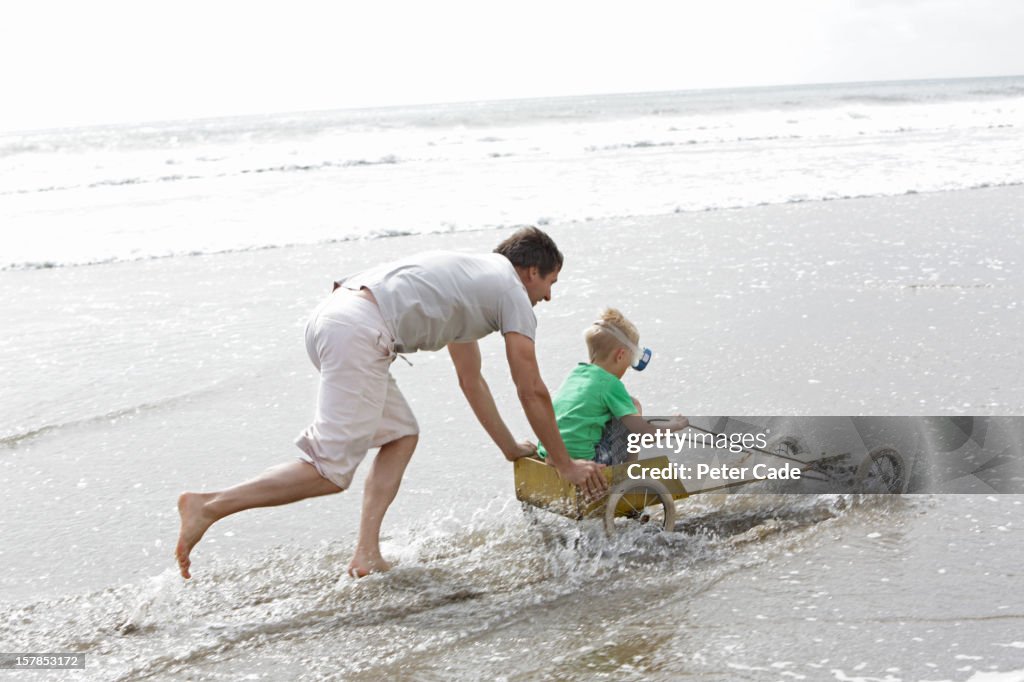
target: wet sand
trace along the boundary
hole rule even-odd
[[[777,659],[763,645],[746,658],[730,655],[729,642],[778,617],[777,590],[737,595],[750,581],[784,581],[800,560],[841,568],[819,578],[840,615],[855,612],[864,592],[846,586],[938,553],[948,573],[901,573],[897,620],[922,631],[923,659],[891,644],[907,632],[872,620],[885,641],[850,635],[850,616],[809,626],[828,648],[853,641],[842,674],[905,679],[965,679],[983,664],[947,656],[964,621],[924,609],[956,574],[969,621],[981,623],[965,641],[996,670],[1011,670],[1024,606],[1013,593],[1023,512],[1015,498],[925,498],[893,507],[834,511],[828,501],[782,507],[767,516],[708,505],[712,529],[736,515],[754,520],[709,539],[699,533],[654,546],[573,549],[577,530],[554,523],[554,537],[524,524],[512,499],[511,472],[466,408],[446,354],[416,354],[393,370],[424,428],[423,438],[385,527],[384,553],[398,559],[400,572],[358,585],[335,583],[352,548],[363,469],[349,494],[235,516],[214,527],[193,556],[194,583],[182,586],[172,573],[178,491],[227,486],[299,453],[290,442],[311,416],[316,382],[300,341],[305,317],[339,274],[423,249],[491,250],[503,233],[481,232],[403,237],[49,270],[0,272],[6,336],[0,355],[6,383],[0,467],[2,555],[9,569],[0,580],[1,617],[12,624],[9,651],[84,647],[96,652],[96,678],[189,672],[201,680],[240,671],[256,675],[307,658],[315,675],[343,674],[337,656],[366,661],[363,671],[455,676],[590,675],[594,658],[581,648],[634,637],[646,647],[600,669],[621,676],[691,671],[704,679],[777,679],[790,668],[771,665],[795,657],[806,679],[833,679],[824,655],[794,646]],[[538,306],[540,367],[552,391],[583,354],[582,331],[605,304],[622,308],[656,354],[649,370],[625,378],[649,414],[1024,414],[1024,321],[1018,308],[1024,289],[1024,189],[1013,187],[545,226],[568,257],[552,302]],[[504,657],[505,635],[528,641],[536,618],[555,647],[576,647],[562,667],[517,668]],[[507,373],[500,338],[483,341],[485,375],[514,434],[530,437]],[[876,533],[908,533],[885,553],[862,539]],[[810,586],[799,582],[781,591],[792,602]],[[608,606],[592,580],[611,580]],[[131,638],[115,630],[126,618],[137,623]],[[939,666],[908,673],[911,658]],[[720,611],[714,584],[730,587]],[[654,613],[653,620],[628,617],[634,608]],[[1007,645],[982,652],[982,641]],[[882,589],[876,603],[894,602]]]

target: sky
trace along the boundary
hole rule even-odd
[[[1013,75],[1024,74],[1024,3],[1020,0],[749,0],[604,2],[600,0],[378,2],[242,2],[212,0],[59,2],[36,0],[6,4],[0,12],[0,132],[83,125],[453,101],[808,83]]]

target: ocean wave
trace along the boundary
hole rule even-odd
[[[107,424],[125,418],[130,418],[143,413],[176,406],[202,395],[206,395],[219,389],[219,385],[215,384],[158,400],[116,409],[100,415],[94,415],[53,424],[45,424],[12,434],[0,437],[0,448],[12,449],[26,441],[52,433],[70,429],[87,427],[98,424]],[[59,267],[54,264],[46,267]]]
[[[459,227],[453,222],[445,222],[435,227],[419,230],[397,229],[379,229],[364,234],[317,240],[256,245],[240,247],[203,250],[185,250],[178,252],[143,255],[131,257],[108,257],[82,261],[59,262],[53,260],[10,262],[0,267],[0,271],[44,270],[58,268],[102,265],[117,262],[132,262],[158,260],[180,257],[201,257],[225,254],[281,249],[322,244],[332,244],[366,240],[384,239],[417,235],[443,234],[455,231],[506,230],[523,223],[505,223],[481,225],[472,224]],[[890,197],[904,195],[965,191],[1024,185],[1024,181],[1008,181],[1004,182],[984,182],[953,188],[937,190],[921,190],[913,188],[873,194],[837,194],[784,197],[774,201],[756,201],[688,207],[677,206],[671,213],[682,213],[740,209],[760,206]],[[627,217],[627,215],[601,215],[597,216],[567,216],[556,218],[545,216],[533,221],[539,225],[546,225],[556,222],[588,221],[595,218],[612,219]],[[665,214],[664,209],[654,212],[639,211],[629,216],[644,216]]]
[[[11,157],[21,154],[27,154],[52,151],[53,147],[50,144],[17,141],[0,144],[0,159]]]
[[[917,97],[909,95],[885,95],[854,94],[836,97],[837,101],[871,104],[893,104],[918,103],[931,100],[931,97]]]
[[[596,152],[666,147],[726,144],[738,142],[755,142],[805,139],[805,135],[792,134],[788,135],[759,135],[709,138],[702,140],[692,139],[672,141],[663,141],[641,140],[633,142],[604,145],[591,145],[584,148],[584,152]],[[787,121],[794,124],[798,121]],[[818,136],[826,138],[830,136]]]
[[[629,143],[622,143],[606,145],[593,145],[585,147],[585,151],[589,152],[600,151],[610,151],[624,149],[639,149],[659,147],[671,147],[683,144],[696,144],[697,140],[690,140],[684,143],[673,141],[665,141],[657,142],[649,140],[642,140]]]
[[[838,201],[882,198],[909,195],[928,194],[935,194],[1006,187],[1024,186],[1024,181],[1011,181],[1003,183],[993,183],[985,182],[963,187],[930,191],[923,191],[910,188],[906,190],[872,194],[833,194],[814,196],[796,196],[774,201],[764,201],[724,206],[710,206],[694,208],[675,207],[673,214],[729,210],[776,205],[781,205]]]
[[[327,168],[342,168],[381,165],[393,165],[401,162],[397,156],[387,155],[376,160],[357,159],[338,162],[334,161],[327,161],[311,164],[293,164],[241,170],[236,174],[262,173],[285,172],[303,172],[321,170]],[[222,174],[216,177],[220,177],[233,174]]]
[[[174,182],[184,180],[203,179],[203,176],[195,175],[186,175],[176,174],[151,178],[142,178],[138,177],[132,178],[114,179],[98,181],[84,187],[93,188],[109,186],[118,186],[165,182]],[[56,188],[50,188],[49,192]],[[67,188],[58,188],[61,189],[69,189]]]
[[[88,189],[149,184],[165,182],[173,182],[185,180],[204,180],[208,176],[194,175],[179,175],[152,177],[138,177],[107,179],[86,184],[56,185],[42,187],[18,189],[4,192],[0,192],[0,196],[9,195],[17,195],[64,191],[79,189]],[[227,174],[221,174],[213,177],[222,177]]]
[[[693,128],[668,127],[667,131],[681,136],[693,131],[700,131],[695,138],[666,140],[646,138],[628,142],[619,142],[607,144],[592,144],[584,147],[584,152],[601,152],[656,148],[698,146],[704,147],[742,143],[775,142],[780,140],[813,142],[820,144],[844,144],[864,135],[894,136],[907,135],[983,127],[987,129],[1006,129],[1016,127],[1012,122],[992,123],[986,119],[934,122],[921,119],[900,123],[894,121],[888,125],[886,121],[869,112],[854,110],[839,110],[838,115],[848,121],[842,129],[822,130],[819,122],[812,118],[785,118],[786,129],[797,130],[796,126],[811,126],[799,133],[775,132],[730,135],[720,133],[705,137],[701,134],[711,130],[729,130],[729,128],[700,126]],[[850,127],[850,121],[856,127]]]
[[[89,183],[50,186],[33,188],[25,188],[0,192],[0,196],[48,192],[148,184],[230,177],[251,174],[306,172],[334,168],[345,168],[399,164],[403,161],[394,155],[386,155],[375,160],[367,159],[354,159],[339,161],[326,161],[308,164],[288,164],[245,169],[208,175],[192,175],[178,174],[142,177],[111,178]]]
[[[991,96],[1015,96],[1024,95],[1024,86],[1016,85],[1007,85],[1007,86],[995,88],[982,88],[969,90],[966,92],[970,95]]]
[[[296,242],[256,245],[232,248],[203,250],[191,250],[169,253],[144,255],[127,258],[109,257],[77,262],[33,261],[10,263],[0,267],[0,271],[15,270],[43,270],[67,267],[96,266],[119,262],[137,262],[161,260],[180,257],[202,257],[226,254],[273,250],[320,244],[324,245],[367,240],[383,239],[424,234],[437,234],[453,232],[453,224],[447,223],[435,229],[416,231],[394,229],[386,230],[375,230],[362,235],[356,235],[305,242]],[[507,229],[511,225],[495,225],[493,229]],[[480,228],[473,227],[466,230],[475,230]]]

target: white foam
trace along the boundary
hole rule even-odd
[[[1024,669],[1011,671],[999,672],[978,671],[965,682],[1024,682]]]
[[[395,112],[402,125],[354,125],[341,114],[336,120],[271,118],[175,124],[164,128],[120,128],[42,133],[2,145],[19,151],[0,158],[0,211],[18,224],[18,241],[6,245],[2,265],[78,264],[230,251],[380,235],[480,229],[538,221],[551,222],[717,209],[1018,184],[1024,182],[1024,156],[1018,154],[1019,130],[1014,127],[1024,114],[1024,98],[1009,88],[1005,97],[966,94],[964,102],[929,96],[837,99],[833,90],[803,91],[797,108],[759,101],[757,93],[745,93],[727,106],[700,109],[682,94],[673,110],[641,115],[635,105],[616,116],[527,106],[495,123],[470,107],[449,111],[452,128],[414,108]],[[344,212],[338,212],[338,187],[345,188]]]

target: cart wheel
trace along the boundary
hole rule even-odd
[[[868,493],[904,493],[908,486],[908,479],[904,460],[896,450],[890,447],[883,447],[875,450],[866,457],[859,466],[856,473],[854,485],[857,492]]]
[[[613,486],[608,496],[605,507],[604,522],[606,533],[610,536],[614,536],[620,528],[616,521],[616,511],[622,500],[629,508],[629,512],[625,515],[626,519],[634,520],[642,524],[649,523],[661,530],[673,530],[675,525],[676,511],[674,499],[665,486],[658,480],[642,481],[624,480]]]
[[[768,446],[766,450],[771,453],[784,457],[794,457],[804,453],[804,447],[800,440],[796,437],[791,435],[787,435],[769,442]]]

